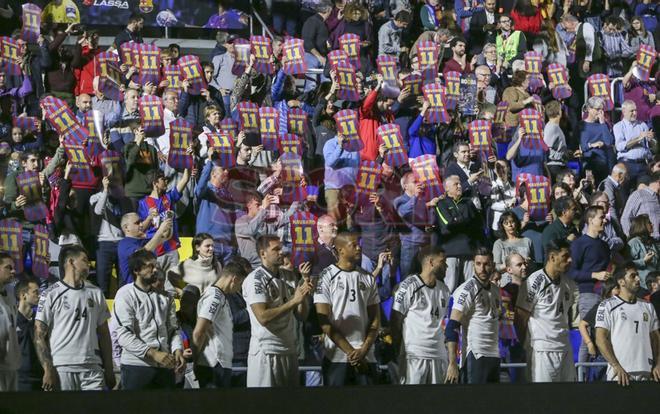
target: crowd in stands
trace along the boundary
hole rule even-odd
[[[144,16],[136,11],[118,31],[110,48],[99,47],[99,34],[59,10],[72,0],[47,2],[38,34],[28,39],[20,27],[20,7],[9,0],[0,2],[0,38],[0,270],[0,390],[81,390],[404,383],[413,384],[577,381],[575,361],[607,363],[585,371],[590,380],[660,381],[660,161],[656,131],[660,122],[660,74],[657,70],[658,3],[650,0],[273,0],[254,5],[268,23],[268,35],[251,37],[219,30],[215,49],[207,56],[193,56],[175,44],[157,51],[160,61],[147,65],[156,48],[143,40]],[[250,17],[222,0],[206,27],[214,28],[226,12],[244,27]],[[503,363],[527,362],[527,369],[501,369]],[[298,372],[301,365],[321,366],[320,372]]]

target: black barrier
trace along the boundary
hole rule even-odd
[[[491,414],[496,413],[545,413],[560,414],[576,412],[581,414],[619,412],[640,414],[657,413],[660,409],[660,385],[656,383],[637,383],[625,388],[612,383],[586,384],[567,383],[563,384],[526,384],[518,385],[504,384],[463,386],[380,386],[344,388],[252,389],[151,391],[135,392],[0,393],[0,414],[48,413],[123,414],[173,413],[192,414],[218,413],[263,414],[330,413],[334,414],[373,413],[424,414],[467,413]]]

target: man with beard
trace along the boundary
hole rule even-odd
[[[286,279],[287,275],[282,267],[284,260],[281,240],[275,235],[262,235],[256,242],[257,252],[261,260],[261,265],[248,275],[242,286],[243,295],[248,306],[248,312],[250,317],[251,335],[248,359],[247,387],[277,387],[298,385],[299,378],[294,321],[294,312],[299,319],[304,320],[307,316],[307,298],[314,290],[308,276],[312,266],[307,262],[300,265],[299,270],[303,277],[299,282],[295,291]]]
[[[458,382],[459,371],[456,360],[459,337],[459,331],[463,325],[462,342],[464,359],[462,364],[466,375],[468,384],[478,384],[499,382],[499,375],[500,359],[498,341],[499,331],[498,326],[501,309],[500,305],[499,288],[490,280],[494,270],[494,263],[491,251],[483,246],[476,250],[474,257],[474,275],[456,289],[452,297],[453,304],[450,316],[445,332],[449,363],[445,382],[450,383]]]
[[[466,42],[463,38],[457,37],[451,40],[450,45],[453,55],[443,66],[443,75],[446,79],[447,72],[454,71],[458,72],[464,75],[472,73],[473,69],[473,62],[468,62],[466,54]]]
[[[175,388],[175,370],[180,373],[185,370],[186,362],[183,356],[183,344],[177,319],[174,299],[162,290],[156,290],[153,286],[159,271],[155,255],[150,251],[138,250],[129,257],[129,270],[134,282],[126,285],[118,290],[114,303],[113,316],[117,325],[117,340],[122,349],[121,360],[121,380],[122,388],[128,390],[138,390],[160,388]]]
[[[395,296],[391,322],[395,352],[400,349],[402,338],[404,347],[399,354],[405,357],[405,365],[402,365],[401,382],[405,384],[439,384],[444,381],[447,364],[447,355],[441,322],[445,317],[450,296],[450,291],[442,281],[446,267],[444,250],[435,246],[429,246],[422,249],[418,255],[422,268],[420,274],[410,276],[401,283]]]
[[[64,246],[59,255],[59,261],[61,279],[41,294],[37,311],[35,327],[35,344],[38,357],[44,370],[43,383],[44,391],[65,390],[101,390],[105,387],[112,389],[116,383],[113,370],[111,341],[107,321],[110,317],[106,302],[100,289],[87,281],[90,263],[86,251],[80,245]]]
[[[522,282],[517,300],[515,317],[516,329],[520,342],[524,344],[526,333],[529,328],[531,349],[529,361],[532,382],[575,382],[575,371],[569,333],[571,327],[577,327],[579,316],[577,309],[577,286],[566,274],[571,262],[569,246],[567,241],[558,240],[550,243],[547,249],[547,260],[544,268],[535,272]]]
[[[608,362],[607,379],[612,382],[616,377],[618,383],[625,386],[632,381],[654,380],[660,382],[660,334],[658,318],[653,307],[650,303],[636,299],[640,286],[640,279],[634,264],[627,263],[615,272],[614,278],[620,289],[620,294],[604,300],[599,306],[596,317],[596,343],[600,352]]]

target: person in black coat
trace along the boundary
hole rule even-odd
[[[484,9],[474,12],[471,18],[469,28],[470,48],[469,55],[476,55],[482,52],[483,46],[487,43],[495,43],[497,34],[497,24],[495,12],[496,12],[496,0],[486,0],[484,3]]]

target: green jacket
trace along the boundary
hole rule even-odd
[[[152,192],[152,184],[148,181],[147,176],[150,172],[159,168],[159,162],[156,148],[143,141],[138,148],[135,142],[130,142],[125,146],[123,151],[126,162],[126,172],[125,193],[126,197],[141,198]]]

